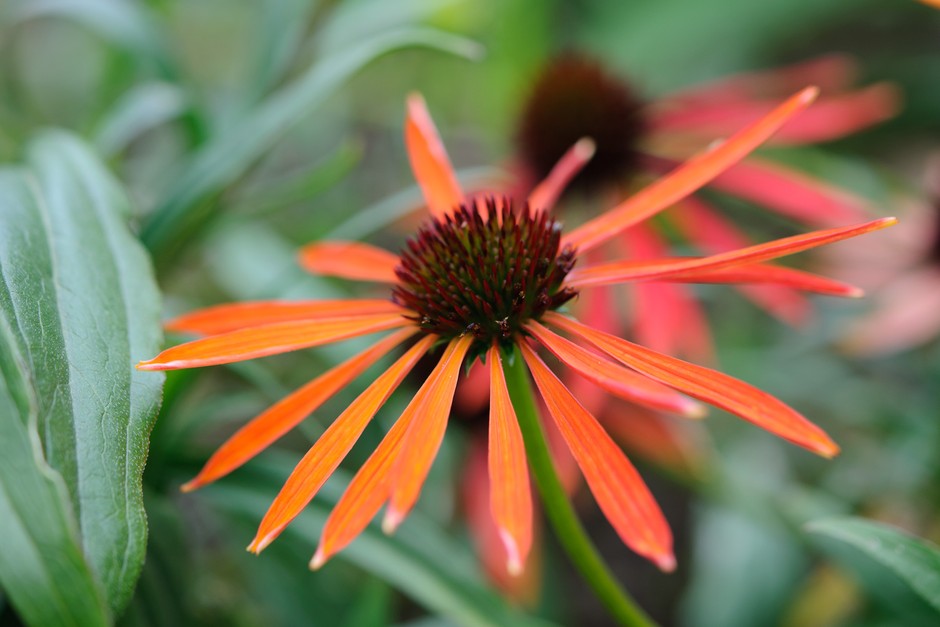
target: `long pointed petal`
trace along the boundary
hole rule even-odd
[[[249,547],[249,551],[258,553],[271,543],[283,530],[308,504],[346,456],[376,413],[418,361],[436,341],[437,337],[428,335],[422,338],[360,394],[320,437],[294,469],[263,518],[255,537]]]
[[[689,272],[674,280],[685,283],[710,283],[733,284],[771,285],[791,288],[826,295],[855,298],[862,297],[863,291],[854,286],[805,271],[767,264],[751,265],[721,269],[714,271]]]
[[[355,539],[369,523],[389,496],[393,481],[393,472],[407,433],[414,419],[414,412],[400,416],[374,452],[355,475],[341,498],[331,513],[324,527],[318,548],[310,564],[313,569],[319,568],[331,557]],[[414,398],[409,407],[417,402],[419,408],[423,406],[431,380],[430,376]],[[441,363],[454,353],[456,342],[450,342],[441,357]]]
[[[526,325],[525,329],[560,360],[597,385],[617,397],[653,408],[677,413],[692,418],[700,418],[704,416],[705,408],[697,402],[677,393],[667,386],[658,383],[582,348],[570,341],[550,331],[540,324],[533,321]]]
[[[675,568],[671,531],[660,509],[637,471],[593,416],[585,410],[526,343],[520,343],[521,350],[531,373],[552,417],[574,456],[597,503],[624,542],[633,550],[654,562],[665,572]]]
[[[207,335],[225,333],[241,329],[275,323],[299,320],[308,320],[401,312],[402,308],[386,299],[351,299],[347,300],[303,301],[265,301],[236,303],[209,307],[184,314],[165,323],[164,328],[169,331]]]
[[[464,201],[464,195],[457,180],[445,148],[427,108],[423,97],[418,94],[410,94],[407,103],[407,114],[405,128],[405,139],[408,155],[415,178],[421,188],[431,214],[435,216],[442,216]]]
[[[533,189],[528,198],[528,203],[531,208],[539,210],[548,210],[553,207],[569,183],[583,168],[595,154],[596,146],[594,140],[587,138],[582,138],[571,147],[562,157],[549,173],[547,177]]]
[[[789,99],[764,118],[740,131],[713,149],[688,161],[665,177],[655,182],[604,214],[584,224],[564,238],[563,244],[574,246],[583,252],[608,240],[630,226],[644,220],[674,203],[708,183],[723,171],[743,158],[771,136],[788,120],[804,109],[814,100],[818,93],[817,88],[806,88]]]
[[[509,574],[516,576],[522,573],[532,544],[532,504],[525,450],[522,436],[504,377],[499,349],[494,346],[488,352],[490,379],[489,456],[488,460],[491,512],[507,554],[506,568]]]
[[[298,255],[299,264],[309,272],[316,275],[338,277],[353,280],[374,281],[384,283],[397,283],[395,269],[400,261],[398,256],[382,249],[360,242],[344,242],[330,241],[311,244],[302,248]]]
[[[136,367],[140,370],[169,370],[225,364],[317,346],[398,327],[414,324],[399,313],[366,316],[284,322],[259,326],[216,335],[186,343],[167,349],[151,360],[139,362]]]
[[[413,328],[407,328],[390,335],[359,354],[329,370],[274,405],[243,426],[213,454],[195,478],[181,488],[185,491],[191,491],[218,479],[247,462],[302,421],[339,390],[398,345],[418,330]]]
[[[415,398],[402,415],[402,419],[411,423],[393,473],[393,483],[383,528],[388,533],[395,530],[416,502],[424,482],[443,439],[462,363],[475,338],[469,334],[452,342],[453,350],[439,363]]]
[[[726,410],[791,442],[826,457],[833,457],[840,449],[822,430],[794,410],[772,396],[728,375],[655,352],[622,339],[593,329],[555,313],[547,313],[544,318],[547,322],[590,343],[619,361],[643,374],[693,397]]]
[[[715,271],[742,265],[749,265],[788,255],[860,235],[890,226],[898,221],[894,218],[884,218],[853,226],[823,230],[785,238],[733,251],[700,258],[689,258],[646,261],[625,261],[584,268],[577,268],[568,275],[567,285],[580,288],[589,286],[643,280],[674,280],[682,277],[689,271]]]

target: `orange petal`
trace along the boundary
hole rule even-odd
[[[298,259],[301,266],[310,273],[323,276],[332,276],[354,280],[373,281],[385,283],[397,283],[395,269],[400,261],[398,256],[382,249],[360,242],[343,242],[331,241],[311,244],[304,247],[298,252]]]
[[[368,524],[389,496],[392,485],[392,472],[402,449],[405,436],[415,417],[415,411],[408,412],[406,407],[406,412],[393,425],[374,452],[356,474],[325,524],[318,548],[310,564],[313,569],[319,568],[333,555],[350,543]],[[433,373],[416,395],[409,406],[423,407],[433,377]],[[456,342],[450,342],[444,352],[441,363],[454,353]]]
[[[224,333],[250,327],[288,321],[401,312],[401,308],[387,299],[351,299],[347,300],[306,301],[297,302],[285,301],[267,301],[238,303],[215,306],[190,312],[166,322],[164,326],[167,331],[194,333],[209,335]]]
[[[528,197],[528,204],[532,209],[541,210],[548,210],[553,207],[570,182],[590,160],[595,153],[596,147],[594,140],[587,138],[583,138],[570,147],[542,182],[538,184]]]
[[[411,94],[407,101],[407,112],[405,128],[405,140],[409,158],[414,175],[421,188],[431,214],[435,216],[442,216],[464,201],[464,195],[460,187],[443,144],[422,96],[418,94]]]
[[[611,362],[553,333],[537,322],[532,321],[524,327],[530,333],[560,360],[597,385],[617,397],[654,408],[678,413],[691,418],[700,418],[704,416],[705,408],[695,401],[675,392],[668,387]]]
[[[393,483],[387,512],[383,524],[383,530],[387,533],[394,531],[414,505],[444,436],[462,363],[475,338],[469,334],[451,342],[453,350],[442,359],[412,402],[405,410],[401,418],[411,423],[393,473]]]
[[[543,399],[579,466],[598,504],[621,538],[631,549],[654,562],[664,571],[672,571],[676,565],[672,548],[672,536],[665,518],[639,474],[593,416],[585,410],[526,343],[520,343],[521,350]]]
[[[792,288],[826,295],[856,298],[863,296],[863,291],[851,285],[804,271],[768,264],[757,264],[745,266],[726,268],[713,271],[689,272],[674,281],[693,283],[766,284]]]
[[[739,161],[767,139],[793,116],[807,107],[817,97],[818,89],[810,87],[799,92],[762,119],[740,131],[713,149],[688,161],[668,175],[648,186],[619,205],[578,228],[564,238],[563,244],[574,246],[583,252],[603,243],[630,226],[644,220],[685,197],[709,182],[727,168]]]
[[[488,352],[490,375],[489,455],[488,459],[491,512],[507,555],[506,569],[510,575],[519,576],[523,571],[532,542],[532,503],[524,443],[504,377],[499,349],[494,346]]]
[[[713,370],[661,354],[608,334],[596,330],[552,312],[544,315],[547,322],[590,343],[624,364],[660,382],[701,400],[726,410],[767,430],[791,442],[826,457],[833,457],[840,449],[822,430],[798,413],[775,398],[741,381]]]
[[[151,360],[140,362],[136,367],[140,370],[170,370],[224,364],[302,349],[413,324],[399,313],[354,317],[346,317],[274,323],[216,335],[186,343],[167,349]]]
[[[248,548],[250,552],[258,553],[271,543],[296,516],[302,511],[349,452],[371,419],[418,361],[436,341],[436,336],[429,335],[423,337],[367,388],[330,426],[309,450],[293,471],[267,511],[252,542]]]
[[[274,405],[243,426],[215,452],[195,478],[181,487],[185,491],[191,491],[226,475],[252,458],[302,421],[339,390],[398,345],[416,332],[416,328],[407,328],[390,335],[359,354],[329,370]]]
[[[589,286],[643,280],[672,280],[683,277],[688,271],[715,271],[742,265],[748,265],[788,255],[860,235],[892,225],[898,221],[894,218],[883,218],[853,226],[823,230],[781,239],[728,252],[700,258],[687,258],[644,261],[625,261],[572,270],[567,280],[567,285],[580,288]]]

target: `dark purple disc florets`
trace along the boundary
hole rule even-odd
[[[572,187],[588,188],[627,181],[637,170],[639,156],[637,145],[645,130],[641,102],[627,84],[609,73],[592,59],[576,54],[568,53],[549,63],[538,77],[521,112],[518,139],[521,156],[538,177],[544,177],[567,150],[582,137],[591,137],[596,143],[596,152],[593,158],[573,181]]]
[[[447,339],[470,332],[477,338],[481,349],[495,342],[507,343],[520,333],[525,323],[561,306],[577,294],[561,284],[575,263],[575,251],[570,247],[560,250],[561,233],[559,224],[545,212],[530,210],[527,204],[517,211],[508,198],[490,199],[463,204],[445,217],[431,220],[407,243],[396,271],[400,282],[393,288],[393,301],[415,313],[415,319],[423,329]]]

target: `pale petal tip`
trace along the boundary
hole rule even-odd
[[[271,534],[263,537],[256,536],[247,548],[248,551],[257,555],[270,545],[274,538]]]
[[[386,513],[381,526],[383,533],[390,535],[395,532],[405,517],[404,514],[395,509],[389,508]]]
[[[135,365],[135,369],[142,371],[149,371],[158,370],[157,365],[158,364],[154,364],[152,360],[146,361],[140,361]]]
[[[666,573],[670,573],[674,571],[677,565],[676,559],[673,553],[669,551],[669,553],[658,555],[652,558],[654,562],[660,570]]]
[[[406,102],[409,112],[412,113],[412,110],[416,108],[420,110],[426,109],[426,102],[422,94],[417,91],[412,91],[407,95]]]
[[[524,567],[518,545],[512,535],[504,528],[500,528],[498,532],[507,554],[507,571],[510,576],[517,577],[523,573]]]
[[[321,546],[316,551],[313,557],[309,563],[309,570],[319,570],[327,561],[328,557]]]
[[[586,161],[592,158],[596,151],[596,144],[595,140],[589,137],[584,137],[576,142],[575,147],[576,153],[579,160]]]
[[[184,493],[188,493],[192,492],[201,487],[202,487],[203,483],[197,477],[185,483],[180,486],[180,491]]]
[[[799,98],[802,103],[808,104],[813,102],[819,95],[820,91],[819,87],[815,86],[806,86],[799,94]]]
[[[855,298],[853,299],[862,298],[865,296],[865,291],[862,289],[851,285],[844,295],[847,298]]]
[[[839,446],[832,441],[828,439],[816,447],[815,452],[824,458],[831,459],[837,456],[841,450]]]
[[[688,403],[685,403],[682,412],[682,416],[686,417],[686,418],[698,420],[703,419],[708,415],[708,408],[705,404],[689,399]]]

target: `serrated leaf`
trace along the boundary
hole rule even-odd
[[[903,580],[913,591],[937,611],[940,612],[940,548],[893,527],[856,518],[845,517],[828,519],[811,523],[806,528],[809,532],[834,538],[855,547]]]
[[[0,537],[4,538],[0,557],[0,584],[20,617],[28,625],[107,625],[110,614],[90,567],[83,555],[76,521],[70,507],[68,493],[60,475],[45,462],[38,428],[41,408],[48,409],[49,399],[40,399],[36,367],[46,363],[42,356],[30,354],[30,347],[23,343],[45,332],[45,323],[52,323],[55,312],[41,296],[43,271],[52,267],[51,252],[35,186],[25,172],[11,169],[0,171],[0,376]],[[30,311],[15,311],[19,307],[27,307]]]
[[[0,225],[4,292],[2,312],[21,360],[21,375],[36,401],[37,429],[46,462],[62,477],[86,559],[100,582],[109,608],[117,615],[128,601],[142,565],[146,541],[146,520],[142,501],[141,482],[150,431],[158,409],[163,378],[133,370],[133,364],[159,350],[162,338],[159,300],[148,258],[125,226],[131,210],[126,196],[93,153],[81,141],[63,132],[46,132],[30,144],[26,154],[36,200],[17,216],[3,214],[11,222]]]
[[[479,47],[464,38],[425,28],[405,28],[386,32],[323,58],[295,81],[272,94],[231,131],[210,141],[181,168],[175,184],[152,213],[142,232],[143,242],[159,257],[163,257],[176,246],[184,234],[194,231],[212,208],[206,206],[206,201],[237,180],[279,139],[295,124],[303,119],[331,95],[351,76],[375,58],[400,48],[419,46],[448,51],[462,56],[475,56]]]

